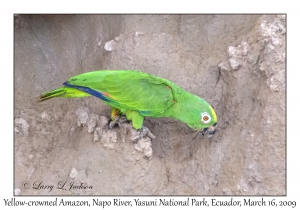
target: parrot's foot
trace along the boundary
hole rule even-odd
[[[108,124],[109,129],[113,129],[113,128],[117,123],[120,127],[120,123],[121,124],[125,122],[128,121],[126,117],[124,116],[115,116],[115,118],[109,122],[109,126]]]
[[[152,139],[156,138],[152,133],[147,127],[143,126],[140,130],[140,133],[138,135],[134,136],[131,138],[135,143],[140,139],[146,136],[150,137]]]

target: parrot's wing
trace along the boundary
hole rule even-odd
[[[172,88],[173,83],[170,82],[164,79],[155,77],[148,74],[135,71],[125,70],[114,71],[104,70],[102,71],[96,71],[83,74],[70,78],[64,85],[78,89],[79,89],[103,100],[107,103],[123,111],[127,109],[139,111],[143,116],[153,116],[163,112],[171,106],[175,101],[175,100]]]

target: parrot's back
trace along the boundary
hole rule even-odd
[[[69,88],[73,88],[94,96],[101,99],[106,103],[124,112],[127,110],[132,110],[139,111],[142,116],[154,116],[162,113],[176,102],[176,91],[179,87],[170,81],[141,72],[129,70],[103,70],[101,71],[94,71],[75,76],[69,79],[63,84]]]

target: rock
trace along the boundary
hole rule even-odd
[[[77,120],[78,127],[83,126],[84,126],[88,123],[89,119],[90,112],[88,108],[84,107],[80,107],[76,112],[77,118],[78,116],[78,122]]]
[[[107,130],[102,133],[101,142],[104,148],[105,147],[110,148],[110,149],[114,149],[116,145],[117,141],[117,133],[113,130]]]
[[[230,65],[233,70],[238,70],[242,65],[242,61],[239,59],[232,58],[230,59],[229,60]]]
[[[104,48],[106,51],[111,51],[115,50],[117,44],[115,40],[111,40],[111,41],[106,42]]]
[[[108,125],[109,119],[107,117],[103,116],[99,116],[99,126],[102,128]]]
[[[279,92],[280,91],[278,87],[278,85],[272,84],[270,86],[271,91],[274,92]]]
[[[96,127],[95,131],[94,132],[94,139],[93,140],[94,142],[98,142],[99,140],[99,138],[100,140],[102,136],[102,132],[103,132],[101,127]]]
[[[73,167],[69,175],[71,179],[72,178],[75,179],[77,177],[78,173],[78,171],[74,168]]]
[[[243,60],[245,60],[248,55],[250,51],[250,47],[248,43],[243,41],[240,46],[239,44],[237,47],[229,46],[228,51],[229,59],[229,63],[231,67],[233,70],[237,70],[241,68],[243,64]]]
[[[220,62],[218,65],[218,67],[221,69],[219,70],[227,71],[231,70],[231,68],[229,64],[230,63],[226,61],[224,62]]]
[[[87,124],[88,128],[88,133],[90,133],[94,132],[94,128],[96,127],[96,123],[98,119],[98,116],[94,114],[91,114],[89,120]]]
[[[135,36],[143,36],[145,34],[143,32],[137,31],[135,34]]]
[[[20,132],[20,130],[25,134],[23,135],[28,135],[29,126],[26,120],[22,118],[18,118],[16,119],[15,120],[15,125],[16,123],[15,132],[18,133]]]
[[[146,157],[150,159],[151,159],[153,153],[151,139],[148,137],[144,138],[142,138],[138,140],[136,144],[134,144],[134,148],[138,151],[143,152]]]

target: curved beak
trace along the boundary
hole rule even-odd
[[[215,123],[209,127],[205,128],[201,131],[200,135],[204,136],[207,132],[208,134],[208,138],[209,138],[213,135],[214,135],[217,129],[217,123]]]

